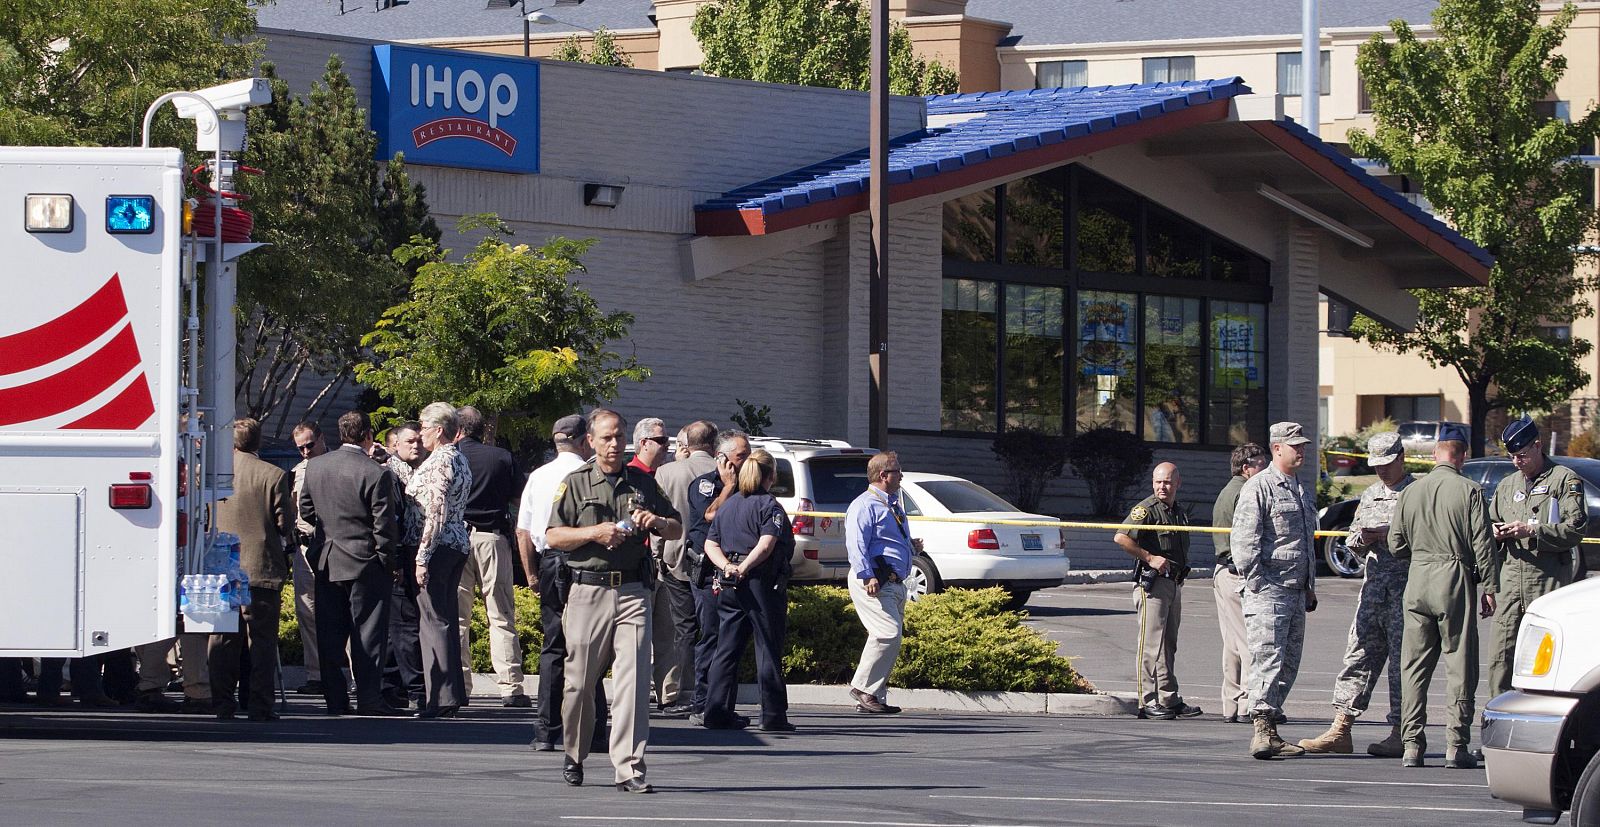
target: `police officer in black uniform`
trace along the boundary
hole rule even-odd
[[[787,592],[794,542],[790,521],[785,510],[769,492],[777,477],[776,462],[769,452],[756,448],[739,471],[738,492],[716,512],[705,546],[705,554],[717,573],[719,624],[717,647],[708,672],[710,683],[702,724],[708,728],[741,728],[746,724],[735,717],[730,701],[736,694],[738,664],[753,632],[756,640],[756,663],[761,702],[760,730],[792,733],[797,728],[787,720],[788,703],[782,665],[786,634]]]
[[[719,600],[711,590],[712,569],[703,552],[712,522],[719,508],[737,493],[737,473],[751,453],[748,437],[738,430],[721,431],[717,441],[716,469],[695,479],[688,492],[689,514],[683,516],[687,553],[691,558],[696,572],[690,583],[695,603],[700,636],[695,648],[695,689],[691,704],[690,722],[701,726],[706,708],[709,678],[708,669],[717,647],[719,623]],[[735,719],[743,721],[742,726],[748,726],[748,719],[735,715]],[[729,697],[725,706],[731,710],[735,700]]]
[[[1174,463],[1160,463],[1152,472],[1152,493],[1131,510],[1124,523],[1149,527],[1117,531],[1115,542],[1135,560],[1135,597],[1140,623],[1139,663],[1140,717],[1167,720],[1199,716],[1203,710],[1183,702],[1174,670],[1181,614],[1181,586],[1188,573],[1189,531],[1173,531],[1165,527],[1190,525],[1188,513],[1176,501],[1181,478]]]

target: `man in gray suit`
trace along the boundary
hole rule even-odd
[[[367,414],[354,410],[341,416],[337,424],[342,446],[307,463],[300,500],[301,517],[315,527],[318,553],[310,562],[315,576],[316,618],[325,698],[329,715],[350,714],[349,700],[337,657],[348,641],[356,687],[358,715],[403,716],[382,699],[382,673],[387,645],[389,598],[399,567],[399,536],[393,475],[371,457],[373,432]]]
[[[655,543],[660,572],[653,617],[654,681],[663,713],[673,717],[685,717],[693,711],[691,701],[696,690],[694,653],[699,628],[694,599],[690,583],[698,569],[699,560],[691,558],[685,537],[672,540],[656,539]],[[679,449],[688,451],[687,455],[660,468],[656,473],[657,484],[680,515],[690,514],[689,489],[696,478],[716,470],[716,462],[712,454],[718,435],[718,427],[710,421],[700,420],[685,426],[679,435]]]
[[[251,721],[266,721],[279,717],[273,712],[281,590],[290,573],[286,540],[294,536],[290,478],[282,469],[259,459],[260,423],[248,418],[233,421],[233,494],[218,503],[218,528],[240,537],[240,565],[249,579],[250,602],[243,612],[244,632],[212,636],[209,659],[212,694],[218,719],[233,719],[237,706],[234,697],[238,681],[241,649],[248,647],[250,662],[248,716]]]

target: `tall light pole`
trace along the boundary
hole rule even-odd
[[[1302,0],[1302,48],[1301,119],[1305,128],[1314,136],[1319,136],[1320,118],[1319,110],[1320,98],[1320,38],[1318,18],[1318,0]]]
[[[889,71],[888,56],[889,26],[887,0],[871,0],[870,23],[871,32],[869,158],[869,215],[870,219],[869,310],[870,435],[869,446],[883,450],[888,446],[888,244],[889,240],[887,176],[889,111]]]
[[[538,19],[531,18],[530,15],[535,15],[543,9],[549,7],[577,6],[582,4],[585,0],[553,0],[531,10],[526,7],[526,0],[518,0],[518,6],[523,24],[523,57],[531,57],[531,31],[530,26],[531,22],[551,23],[558,22],[554,18]]]

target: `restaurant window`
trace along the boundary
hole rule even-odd
[[[1278,94],[1287,97],[1299,97],[1302,91],[1301,52],[1282,52],[1277,54],[1277,72]],[[1320,53],[1320,65],[1318,79],[1319,95],[1327,95],[1331,93],[1331,53],[1323,49]]]
[[[1142,59],[1143,83],[1158,83],[1195,80],[1195,58],[1191,55],[1147,58]]]
[[[1067,60],[1065,61],[1047,61],[1036,63],[1036,88],[1067,88],[1087,85],[1087,60]]]
[[[1392,395],[1384,397],[1384,409],[1386,417],[1398,423],[1413,421],[1438,421],[1442,419],[1442,399],[1439,395],[1413,396]]]
[[[1070,165],[946,203],[941,394],[941,429],[950,432],[988,433],[1025,427],[1059,434],[1106,426],[1135,433],[1154,443],[1224,445],[1266,439],[1266,303],[1270,297],[1268,260],[1081,166]]]

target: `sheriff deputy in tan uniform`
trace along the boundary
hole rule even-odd
[[[1140,680],[1140,717],[1163,720],[1197,717],[1203,710],[1182,701],[1174,669],[1181,614],[1182,584],[1189,572],[1188,558],[1189,532],[1171,530],[1166,526],[1188,526],[1188,515],[1177,503],[1177,490],[1182,481],[1175,465],[1164,461],[1152,471],[1152,493],[1131,510],[1125,522],[1149,527],[1118,531],[1114,541],[1135,560],[1135,596],[1140,618],[1140,658],[1136,667]]]
[[[1488,650],[1490,698],[1511,690],[1516,639],[1523,616],[1530,602],[1573,581],[1573,554],[1583,538],[1587,520],[1583,481],[1572,469],[1552,463],[1544,454],[1538,428],[1527,416],[1508,425],[1502,435],[1505,450],[1520,473],[1510,474],[1500,481],[1494,493],[1490,509],[1500,560],[1497,609]]]
[[[618,790],[635,793],[654,792],[645,779],[644,755],[649,731],[651,604],[655,570],[649,546],[651,534],[674,540],[683,534],[677,513],[648,473],[625,466],[623,452],[627,423],[619,413],[601,408],[589,413],[587,431],[595,462],[574,471],[557,488],[545,540],[549,548],[564,553],[571,572],[571,587],[562,621],[567,647],[562,711],[565,758],[562,777],[572,787],[583,784],[583,765],[596,724],[595,687],[610,665],[613,674],[612,725],[609,750]]]

